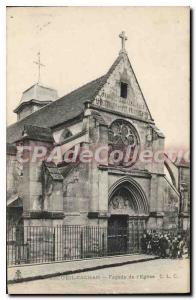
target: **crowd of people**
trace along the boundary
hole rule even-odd
[[[152,254],[160,256],[162,258],[182,258],[185,253],[189,254],[189,243],[187,239],[188,238],[181,235],[172,235],[169,233],[160,233],[155,231],[153,232],[145,232],[142,237],[141,240],[141,246],[142,252],[148,254]]]

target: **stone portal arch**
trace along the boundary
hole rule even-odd
[[[131,216],[147,216],[149,213],[149,207],[147,198],[145,193],[142,188],[134,179],[129,176],[125,176],[114,183],[111,187],[109,191],[109,195],[108,208],[110,213],[113,214],[125,214]]]
[[[146,218],[149,214],[149,207],[147,198],[145,193],[142,188],[134,179],[129,176],[125,176],[117,181],[110,187],[109,194],[108,209],[111,215],[108,220],[108,234],[107,243],[108,251],[111,255],[127,253],[136,253],[140,251],[140,240],[146,226]]]

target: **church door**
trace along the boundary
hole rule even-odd
[[[111,216],[108,221],[108,254],[110,255],[114,255],[123,254],[127,253],[128,230],[128,216],[124,215],[111,215]]]
[[[140,250],[140,243],[141,237],[145,230],[145,218],[148,213],[148,208],[146,205],[146,200],[145,195],[139,185],[133,180],[129,178],[127,181],[122,181],[119,185],[118,183],[116,187],[109,196],[108,209],[111,216],[108,220],[108,254],[113,255],[129,253],[138,253]]]

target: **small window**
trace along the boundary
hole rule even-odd
[[[121,82],[121,91],[120,96],[123,98],[127,98],[127,94],[128,86],[126,83]]]

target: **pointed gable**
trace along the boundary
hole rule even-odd
[[[94,104],[100,107],[114,111],[124,113],[141,119],[148,120],[153,120],[138,82],[128,57],[126,53],[121,53],[115,61],[111,67],[106,75],[106,81],[102,88],[98,92],[93,103]],[[122,97],[121,92],[121,87],[123,83],[127,88],[127,93],[126,97]]]
[[[24,125],[28,124],[35,125],[40,127],[53,128],[62,124],[83,114],[84,110],[84,104],[87,100],[92,102],[96,106],[126,114],[147,121],[153,120],[138,83],[127,54],[123,52],[119,54],[119,55],[107,73],[99,78],[86,84],[57,100],[45,106],[19,121],[11,125],[7,129],[7,142],[12,143],[21,138],[24,129]],[[128,88],[127,99],[120,97],[120,86],[121,82],[126,83]]]

